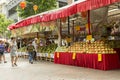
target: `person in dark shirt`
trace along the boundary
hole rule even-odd
[[[4,52],[5,50],[5,45],[3,43],[5,42],[1,41],[0,42],[0,64],[2,60],[2,56],[4,60],[4,64],[5,62],[6,64]]]
[[[34,52],[34,48],[35,49],[33,45],[32,46],[32,41],[30,41],[27,47],[27,49],[29,56],[29,63],[33,64],[33,58],[34,54],[33,56]]]

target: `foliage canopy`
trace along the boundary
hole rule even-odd
[[[7,29],[8,25],[11,25],[9,24],[13,23],[13,21],[9,19],[8,19],[4,16],[6,15],[0,14],[0,35],[5,36],[5,32],[7,36],[7,33],[9,35],[10,34],[8,30]]]
[[[56,8],[56,4],[57,0],[26,0],[26,3],[27,5],[25,9],[21,9],[21,8],[18,4],[17,9],[18,15],[23,18],[29,17],[29,16],[37,14],[43,12]],[[36,11],[34,11],[33,6],[36,5],[38,6],[38,10]]]

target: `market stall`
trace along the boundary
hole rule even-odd
[[[98,26],[103,26],[103,27],[105,26],[100,24],[105,24],[102,22],[105,22],[104,18],[107,19],[106,17],[108,13],[108,7],[109,5],[114,3],[116,4],[120,1],[118,0],[86,0],[88,1],[80,2],[64,7],[63,8],[52,11],[45,12],[28,18],[21,21],[15,24],[8,27],[10,30],[14,32],[16,30],[21,31],[17,29],[29,28],[28,29],[28,31],[30,31],[34,29],[29,30],[31,25],[35,25],[37,24],[39,25],[37,30],[39,31],[42,23],[51,23],[51,21],[55,21],[55,25],[58,29],[58,38],[60,42],[60,44],[57,48],[55,52],[54,58],[54,62],[58,64],[64,64],[77,66],[91,68],[103,70],[119,69],[120,67],[119,46],[117,48],[115,44],[120,44],[119,41],[117,43],[111,42],[114,44],[110,45],[111,43],[106,44],[105,40],[102,38],[104,38],[108,35],[102,35],[101,33],[105,31],[101,31],[101,30],[104,29]],[[64,38],[68,43],[68,45],[66,46],[62,46],[62,36],[64,32],[67,37],[68,38],[64,37]],[[43,49],[45,50],[43,51],[50,50],[51,48],[50,46],[47,50],[46,47],[42,47],[42,49],[38,49],[41,51]],[[49,57],[51,52],[48,53],[44,55],[42,54],[39,56],[45,56],[47,55]],[[43,29],[42,27],[42,30],[46,29],[43,27],[46,27],[42,25]],[[93,27],[94,24],[96,27]],[[67,31],[67,36],[66,33],[66,29]],[[95,40],[99,40],[100,41],[95,41]],[[101,13],[101,14],[99,13],[100,11]],[[109,29],[109,28],[110,27],[106,28]],[[100,30],[99,29],[100,28],[102,29]],[[37,32],[36,29],[35,32]],[[94,37],[97,36],[97,38]],[[100,37],[100,38],[98,37],[99,35]],[[93,33],[96,32],[95,34]],[[108,33],[107,31],[106,34]],[[82,36],[82,40],[81,38]]]
[[[67,48],[65,48],[61,50],[59,48],[55,54],[55,63],[60,64],[72,65],[77,66],[89,68],[104,70],[119,69],[120,67],[120,46],[118,46],[116,45],[118,44],[120,45],[119,40],[117,43],[116,41],[104,42],[106,43],[98,41],[96,43],[96,41],[94,42],[89,44],[85,42],[74,43],[73,45]],[[116,48],[112,48],[114,47],[116,46]],[[63,52],[61,51],[63,50],[64,50]]]
[[[76,66],[88,68],[90,68],[102,70],[106,70],[119,69],[120,67],[120,63],[119,59],[118,54],[103,54],[99,55],[95,53],[91,54],[85,53],[87,54],[81,53],[76,53],[76,59],[72,59],[74,54],[72,53],[60,52],[59,55],[59,57],[57,57],[58,53],[55,53],[55,63],[58,64],[62,64]],[[102,60],[100,61],[97,60],[99,59],[98,56],[101,56],[102,58]]]

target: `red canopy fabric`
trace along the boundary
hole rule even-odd
[[[120,1],[120,0],[87,0],[89,1],[85,1],[81,3],[77,4],[77,12],[83,12],[84,11],[96,9],[101,7],[106,6],[113,3],[118,2]]]
[[[108,5],[116,2],[120,2],[120,0],[89,0],[82,2],[72,5],[71,5],[68,7],[55,11],[43,14],[44,15],[39,15],[28,18],[21,21],[13,25],[11,25],[7,28],[11,30],[14,29],[26,26],[33,24],[35,24],[41,22],[46,22],[54,20],[61,18],[70,16],[71,15],[76,14],[78,12],[84,12],[85,11],[99,8],[103,6],[107,6]]]
[[[65,17],[69,16],[73,14],[76,14],[77,12],[77,7],[76,9],[77,5],[73,5],[69,7],[61,10],[58,10],[56,13],[55,11],[44,15],[43,16],[41,20],[41,22],[45,22],[54,20]]]

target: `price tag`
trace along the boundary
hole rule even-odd
[[[73,53],[72,58],[74,61],[76,57],[76,53]]]
[[[102,61],[102,54],[98,54],[98,61]]]
[[[80,31],[80,26],[76,26],[75,29],[78,31]]]
[[[92,40],[92,35],[87,35],[86,39],[87,38],[86,40]]]

